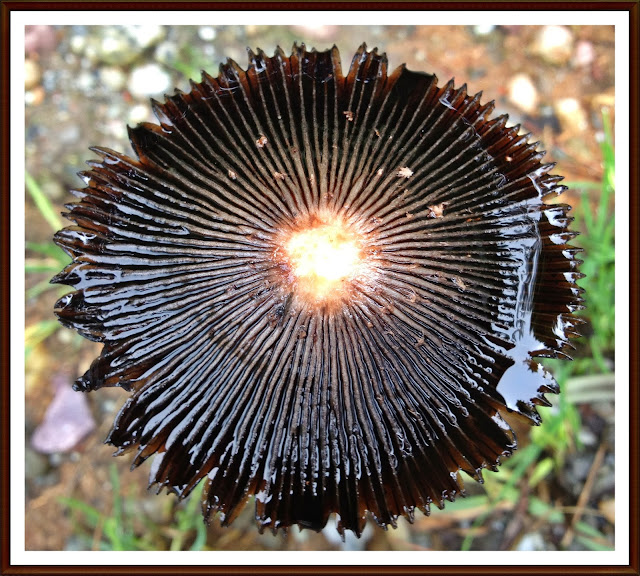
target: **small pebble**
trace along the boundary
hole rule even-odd
[[[99,47],[100,49],[100,56],[103,61],[112,64],[118,64],[124,61],[131,61],[133,58],[131,52],[130,44],[128,40],[122,33],[118,33],[114,30],[110,29],[111,33],[103,37]]]
[[[41,71],[39,66],[34,60],[27,59],[24,64],[25,80],[25,90],[30,90],[35,87],[40,83],[41,75]]]
[[[37,53],[42,55],[53,50],[57,43],[57,36],[55,28],[50,25],[27,25],[25,28],[25,53],[30,54]]]
[[[99,73],[100,84],[106,89],[110,91],[117,92],[121,91],[126,86],[126,77],[124,73],[120,68],[114,67],[102,67]]]
[[[334,36],[337,26],[317,24],[312,24],[310,25],[296,26],[295,28],[300,31],[300,36],[307,38],[313,38],[317,40],[324,40]],[[373,36],[374,32],[370,27],[369,31]]]
[[[126,28],[129,35],[134,41],[138,48],[143,50],[160,42],[165,36],[165,27],[158,25],[133,25]]]
[[[77,552],[82,551],[86,552],[87,548],[86,537],[84,534],[71,534],[66,538],[64,546],[64,551]]]
[[[144,47],[136,44],[135,33],[131,31],[132,27],[105,27],[103,33],[102,31],[94,36],[89,36],[87,47],[82,54],[89,57],[92,62],[102,62],[116,66],[125,66],[134,62],[140,57],[141,51]]]
[[[211,41],[215,39],[216,35],[216,31],[214,27],[210,26],[202,26],[198,28],[198,36],[204,41]]]
[[[47,197],[61,202],[67,198],[68,191],[57,178],[48,177],[42,179],[40,185],[42,191]],[[56,334],[64,331],[62,330],[58,330]]]
[[[102,130],[105,135],[111,136],[116,139],[122,141],[126,138],[127,133],[125,128],[123,128],[123,124],[121,116],[117,119],[106,120],[102,126]],[[130,124],[138,123],[129,119],[128,122]]]
[[[554,102],[554,110],[563,129],[571,133],[582,132],[588,128],[588,122],[587,115],[577,99],[573,98],[563,98]]]
[[[80,139],[81,133],[80,126],[72,124],[67,124],[64,126],[60,127],[60,129],[56,131],[56,137],[59,144],[71,145],[76,143]]]
[[[559,481],[569,494],[577,498],[583,487],[593,461],[593,454],[578,454],[567,462],[564,473],[559,476]]]
[[[42,75],[41,83],[44,89],[49,92],[53,91],[56,87],[59,79],[59,75],[56,71],[52,70],[45,70]]]
[[[582,428],[579,432],[578,436],[580,441],[583,445],[591,447],[597,445],[598,439],[594,433],[590,429],[586,428]]]
[[[592,497],[599,497],[608,494],[614,494],[615,490],[615,474],[613,469],[607,466],[602,466],[597,475],[592,490]]]
[[[164,41],[157,46],[155,50],[155,54],[157,61],[164,63],[172,67],[176,61],[178,57],[178,49],[175,43],[168,41]]]
[[[587,67],[592,64],[595,59],[595,51],[592,43],[587,41],[579,41],[576,46],[572,61],[573,65],[577,67]]]
[[[554,64],[564,64],[570,60],[573,50],[573,36],[568,27],[556,25],[549,25],[543,27],[539,32],[536,37],[533,44],[533,52],[548,62]]]
[[[45,89],[41,86],[37,86],[32,90],[25,92],[25,103],[29,106],[37,106],[41,104],[44,100],[45,96]]]
[[[611,524],[615,524],[615,500],[614,498],[602,501],[598,505],[598,509],[602,512],[604,516]]]
[[[29,447],[26,447],[25,452],[25,479],[32,480],[45,475],[49,468],[49,463],[48,458],[38,453]]]
[[[516,550],[521,551],[544,551],[545,549],[544,539],[543,539],[542,535],[536,532],[536,533],[525,534],[521,539],[518,544]]]
[[[62,454],[58,452],[56,452],[49,455],[49,462],[50,466],[56,468],[60,466],[63,462],[64,458]]]
[[[525,74],[518,74],[510,80],[508,87],[508,98],[511,103],[527,114],[534,114],[537,110],[539,97],[535,85],[529,76]]]
[[[128,112],[128,123],[132,124],[136,124],[145,121],[151,121],[155,118],[151,114],[149,106],[145,104],[138,104],[130,109]]]
[[[56,339],[62,344],[69,344],[72,342],[74,334],[70,331],[66,330],[58,330],[55,334]]]
[[[482,24],[473,26],[473,33],[478,36],[487,36],[493,32],[495,28],[495,25],[487,24]]]
[[[71,50],[76,54],[82,54],[87,46],[87,37],[84,35],[75,35],[71,37],[69,42]]]
[[[75,84],[80,91],[84,92],[93,92],[95,85],[95,78],[93,74],[87,71],[83,71],[77,76],[75,80]]]
[[[166,92],[170,86],[171,80],[168,73],[163,70],[159,65],[153,64],[149,64],[136,68],[132,71],[128,87],[131,94],[139,97],[160,96]]]
[[[42,422],[33,433],[31,440],[31,446],[37,451],[43,454],[49,454],[53,456],[57,453],[70,451],[96,427],[85,395],[73,391],[70,386],[61,384],[56,381],[54,384],[56,388],[55,396],[48,407]],[[51,464],[55,466],[54,460]]]

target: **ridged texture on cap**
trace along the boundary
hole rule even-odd
[[[57,303],[56,312],[63,324],[105,347],[75,387],[83,392],[113,385],[132,391],[107,438],[120,452],[133,450],[135,467],[154,454],[150,482],[185,497],[202,478],[206,481],[203,509],[207,520],[216,512],[228,524],[254,495],[259,526],[323,528],[332,512],[337,514],[339,530],[362,531],[368,510],[380,525],[394,525],[401,514],[411,521],[416,507],[425,512],[462,492],[461,470],[477,479],[517,446],[514,435],[499,413],[516,412],[538,424],[536,405],[547,403],[542,394],[558,391],[555,381],[533,358],[566,356],[578,322],[571,314],[581,305],[575,249],[569,247],[568,206],[544,203],[564,190],[532,142],[502,116],[490,119],[493,106],[450,82],[439,88],[436,77],[400,67],[388,74],[386,56],[359,48],[345,77],[337,49],[308,52],[302,44],[287,57],[279,48],[273,58],[250,52],[248,71],[228,60],[216,78],[203,73],[202,82],[152,105],[161,125],[143,124],[129,131],[137,159],[103,148],[92,149],[100,156],[82,176],[87,187],[73,192],[80,200],[68,206],[72,226],[57,233],[55,239],[74,259],[54,280],[76,289]],[[332,308],[299,301],[276,254],[281,231],[320,213],[342,219],[363,239],[370,275],[350,282],[345,299]]]

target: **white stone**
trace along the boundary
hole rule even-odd
[[[25,90],[29,90],[40,84],[41,74],[40,68],[35,61],[28,59],[25,62]]]
[[[103,52],[107,54],[113,53],[118,51],[122,49],[126,46],[121,38],[114,36],[107,36],[103,38],[101,47]]]
[[[492,33],[495,28],[495,25],[487,24],[474,25],[473,30],[476,35],[482,36],[486,36]]]
[[[576,46],[575,51],[572,62],[575,66],[582,67],[586,67],[593,63],[595,59],[595,51],[593,46],[591,42],[585,41],[580,41]]]
[[[125,87],[126,81],[126,77],[123,71],[116,67],[104,67],[99,71],[100,84],[110,91],[116,92],[121,90]]]
[[[128,119],[128,123],[133,124],[137,124],[141,122],[148,121],[152,121],[154,118],[150,108],[148,105],[139,104],[133,107],[129,110]]]
[[[524,535],[518,544],[516,549],[519,551],[544,551],[545,549],[544,539],[542,537],[539,533],[530,533]]]
[[[215,39],[216,35],[216,31],[214,27],[210,26],[202,26],[198,28],[198,35],[202,40],[207,41],[211,41]]]
[[[565,98],[557,100],[554,104],[554,110],[563,128],[572,132],[583,131],[588,128],[588,121],[587,116],[579,101],[574,98]]]
[[[553,25],[549,25],[543,27],[539,32],[533,46],[534,52],[550,63],[559,64],[563,64],[567,62],[572,55],[573,47],[573,36],[570,30],[566,26]]]
[[[510,80],[508,87],[508,98],[511,103],[527,114],[532,114],[537,111],[538,103],[538,95],[537,90],[533,82],[529,76],[525,74],[518,74]]]
[[[88,46],[84,53],[93,61],[105,62],[114,65],[123,66],[134,62],[139,56],[139,50],[132,42],[125,28],[105,28],[103,37],[92,37]]]
[[[72,52],[78,54],[83,53],[85,48],[87,45],[87,39],[85,35],[73,35],[70,40],[70,45]]]
[[[37,101],[37,93],[34,91],[26,91],[25,94],[25,104],[29,106],[30,106],[34,105]]]
[[[85,92],[90,92],[94,89],[95,83],[95,79],[93,74],[86,71],[82,71],[76,76],[75,81],[76,86],[81,90]]]
[[[154,45],[161,41],[165,35],[165,27],[158,25],[133,25],[127,28],[130,36],[140,48],[144,49]]]
[[[152,96],[160,97],[169,89],[171,81],[169,74],[156,64],[149,64],[134,69],[131,74],[129,84],[129,90],[132,95],[145,97]]]
[[[165,63],[173,67],[174,64],[178,55],[178,51],[177,47],[174,42],[168,41],[164,41],[158,45],[155,50],[156,59],[160,62]]]

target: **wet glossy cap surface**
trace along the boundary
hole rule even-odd
[[[229,61],[215,78],[204,73],[202,81],[154,106],[160,125],[142,124],[129,132],[137,158],[100,148],[67,215],[74,224],[54,237],[74,261],[53,280],[76,289],[57,303],[56,312],[62,322],[105,348],[76,386],[79,391],[118,385],[131,392],[107,440],[122,452],[132,451],[135,466],[154,455],[150,482],[184,496],[205,479],[204,515],[230,522],[253,495],[259,526],[275,529],[295,525],[321,530],[332,512],[338,516],[338,530],[362,531],[368,510],[379,525],[393,525],[401,514],[411,520],[416,507],[426,512],[462,491],[459,470],[477,478],[516,447],[515,437],[500,413],[515,411],[537,424],[545,392],[558,392],[553,378],[534,359],[540,357],[565,357],[578,322],[571,315],[581,304],[567,206],[547,203],[564,190],[537,148],[502,116],[491,118],[493,107],[450,83],[439,87],[435,76],[399,68],[389,73],[385,56],[361,46],[344,75],[337,49],[317,53],[295,45],[291,55],[251,53],[248,71]],[[329,229],[317,272],[307,272],[309,249],[324,243],[309,232]],[[349,270],[331,269],[331,250],[350,245]],[[319,277],[339,279],[318,297],[312,297]],[[305,237],[306,247],[291,242]]]

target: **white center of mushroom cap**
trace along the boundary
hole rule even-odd
[[[344,281],[354,277],[358,272],[361,262],[361,252],[356,237],[348,231],[342,224],[330,223],[298,231],[291,235],[285,246],[286,251],[291,269],[299,289],[308,296],[320,301],[330,297],[332,291],[339,289]]]

